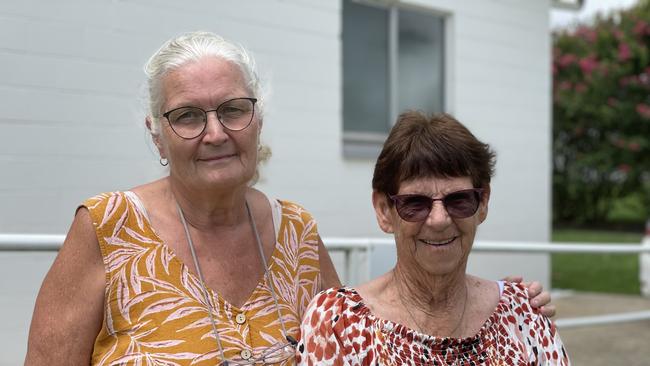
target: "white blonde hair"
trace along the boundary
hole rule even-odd
[[[243,46],[232,43],[213,33],[204,31],[198,31],[183,34],[164,43],[151,57],[145,65],[144,70],[147,76],[148,104],[148,114],[152,119],[151,133],[155,135],[159,132],[163,101],[162,90],[162,79],[171,71],[180,67],[188,62],[195,61],[207,56],[217,57],[233,63],[238,66],[242,73],[248,89],[258,101],[256,105],[256,112],[261,120],[263,116],[264,103],[261,82],[258,76],[254,59]]]

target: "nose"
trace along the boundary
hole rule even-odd
[[[205,131],[202,139],[203,141],[217,145],[221,144],[228,140],[229,136],[225,128],[218,119],[216,111],[210,111],[206,113],[206,122]]]
[[[451,218],[448,213],[441,199],[433,199],[431,210],[425,221],[426,224],[433,227],[443,227],[447,225],[451,222]]]

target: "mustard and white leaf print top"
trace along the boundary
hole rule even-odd
[[[105,303],[103,325],[95,341],[92,361],[93,365],[217,365],[221,362],[200,281],[156,234],[138,197],[132,191],[101,194],[85,201],[83,205],[89,210],[98,239],[106,271]],[[219,294],[208,288],[210,302],[226,357],[238,358],[243,350],[249,350],[255,358],[268,347],[284,340],[274,301],[268,286],[273,286],[278,298],[279,307],[288,333],[298,340],[300,320],[309,302],[319,290],[320,277],[317,226],[310,214],[297,204],[285,201],[271,200],[276,235],[275,249],[268,264],[272,283],[263,277],[245,304],[240,309],[223,300]]]

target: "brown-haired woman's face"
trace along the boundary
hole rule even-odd
[[[218,120],[214,111],[207,114],[207,124],[203,133],[194,139],[183,139],[174,133],[164,117],[161,118],[161,134],[155,141],[162,157],[169,159],[170,175],[190,186],[198,187],[205,186],[233,186],[245,184],[253,177],[256,168],[258,135],[261,123],[256,116],[248,127],[240,131],[231,131],[224,128]],[[251,97],[239,68],[233,63],[215,57],[207,57],[194,62],[190,62],[171,72],[163,78],[162,88],[164,100],[162,113],[178,108],[187,106],[198,107],[204,110],[214,110],[225,101],[235,98]]]
[[[442,275],[465,270],[465,265],[474,240],[478,225],[487,217],[487,198],[490,192],[486,192],[485,199],[479,199],[478,209],[468,217],[460,218],[451,216],[441,200],[435,200],[428,215],[421,221],[413,222],[404,220],[398,213],[396,205],[388,205],[389,198],[382,194],[377,194],[374,198],[375,207],[380,225],[384,231],[394,233],[397,246],[398,260],[407,268],[423,270],[432,275]],[[473,186],[470,177],[460,178],[419,178],[401,183],[397,195],[421,195],[433,198],[440,199],[455,192],[462,191],[471,194]],[[380,204],[383,196],[385,205]]]

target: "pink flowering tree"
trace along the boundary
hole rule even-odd
[[[554,160],[553,183],[553,209],[555,222],[562,224],[583,224],[596,225],[612,223],[612,211],[628,204],[632,215],[627,219],[642,224],[650,214],[650,0],[641,0],[633,8],[597,18],[593,25],[582,25],[575,29],[554,34],[553,63],[553,156]]]

